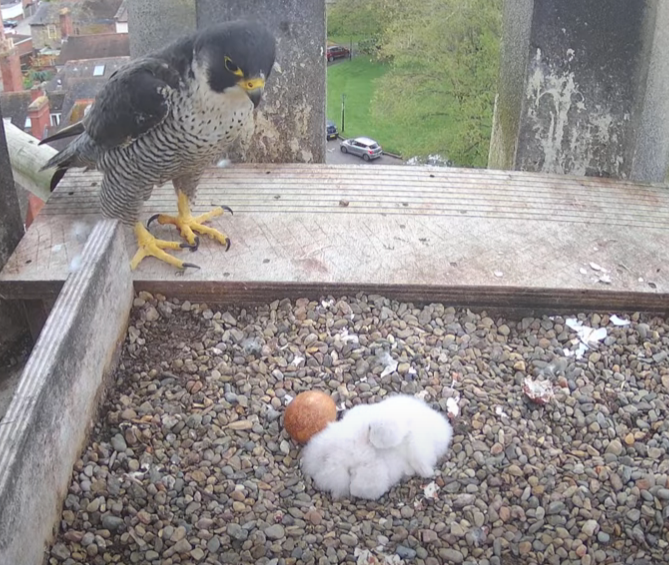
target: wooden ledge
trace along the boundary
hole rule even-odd
[[[203,268],[182,274],[150,258],[133,274],[135,287],[198,301],[248,303],[284,297],[353,294],[362,290],[414,301],[442,301],[462,306],[666,311],[669,300],[669,191],[664,187],[588,177],[581,178],[520,172],[378,165],[342,166],[284,164],[280,165],[243,165],[208,171],[201,184],[195,209],[199,213],[221,203],[230,206],[236,214],[219,218],[212,224],[232,237],[231,251],[205,240],[197,253],[180,253]],[[56,295],[67,275],[69,265],[82,249],[81,225],[95,223],[100,174],[75,172],[68,174],[36,220],[0,276],[0,294],[13,298],[37,298]],[[144,219],[157,212],[175,212],[176,201],[171,184],[156,189],[142,211]],[[156,226],[155,233],[170,239],[178,239],[173,228]],[[126,237],[131,253],[135,246],[129,230]]]

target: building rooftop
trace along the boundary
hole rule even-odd
[[[28,113],[28,108],[32,101],[31,91],[20,91],[18,92],[0,92],[0,106],[3,118],[10,119],[11,123],[22,130],[25,130],[26,120]]]
[[[127,33],[102,33],[104,34],[74,35],[67,38],[63,45],[59,56],[56,61],[57,66],[65,65],[68,61],[80,61],[86,59],[95,59],[119,57],[126,57],[130,55],[129,41],[129,37]]]
[[[45,87],[50,96],[54,93],[58,93],[62,96],[61,109],[61,128],[77,121],[83,117],[82,101],[86,102],[85,107],[92,101],[111,75],[131,59],[127,56],[68,61],[52,80],[47,83]]]
[[[78,0],[61,0],[58,2],[41,2],[30,23],[31,26],[36,25],[58,24],[60,20],[60,11],[64,8],[69,8],[72,12],[72,16],[74,20],[80,21],[103,22],[108,21],[114,23],[114,18],[123,0],[84,0],[83,2]]]
[[[115,20],[120,23],[128,23],[128,17],[127,0],[123,0],[115,16]]]

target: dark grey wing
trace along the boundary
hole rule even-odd
[[[180,88],[181,77],[179,71],[163,60],[152,58],[145,58],[136,61],[116,71],[98,94],[83,122],[86,132],[100,148],[109,149],[127,144],[154,128],[164,120],[170,110],[170,99],[169,94],[171,90]]]

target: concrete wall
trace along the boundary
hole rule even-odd
[[[294,162],[325,163],[325,145],[326,63],[324,53],[326,37],[325,0],[281,0],[232,0],[224,2],[217,0],[129,0],[128,10],[131,45],[131,56],[135,57],[163,46],[179,35],[212,23],[241,18],[257,18],[264,22],[274,33],[277,39],[277,60],[280,71],[274,71],[268,81],[264,100],[256,112],[256,132],[249,147],[243,151],[239,146],[232,149],[228,157],[235,162],[244,160],[250,162]]]
[[[133,294],[132,278],[122,229],[117,221],[105,220],[96,224],[83,250],[80,269],[68,278],[27,364],[0,430],[0,563],[4,565],[41,565],[44,561],[44,552],[58,523],[74,465],[80,453],[106,387],[106,380],[114,370],[126,330]]]
[[[669,47],[669,8],[659,0],[632,2],[625,0],[609,0],[605,6],[598,0],[508,0],[505,4],[505,23],[499,91],[497,99],[489,167],[581,175],[602,176],[650,181],[662,181],[669,165],[669,121],[666,97],[661,94],[669,88],[669,63],[666,54]]]

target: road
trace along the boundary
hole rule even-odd
[[[14,35],[22,35],[29,36],[31,35],[30,24],[33,16],[27,17],[22,20],[19,20],[19,25],[15,28],[5,28],[5,34],[9,36]]]
[[[378,159],[369,162],[365,162],[359,157],[349,154],[342,153],[340,149],[341,144],[340,140],[327,141],[326,152],[326,164],[350,164],[348,165],[362,164],[372,166],[381,164],[386,165],[403,165],[404,161],[387,155],[383,155]]]

